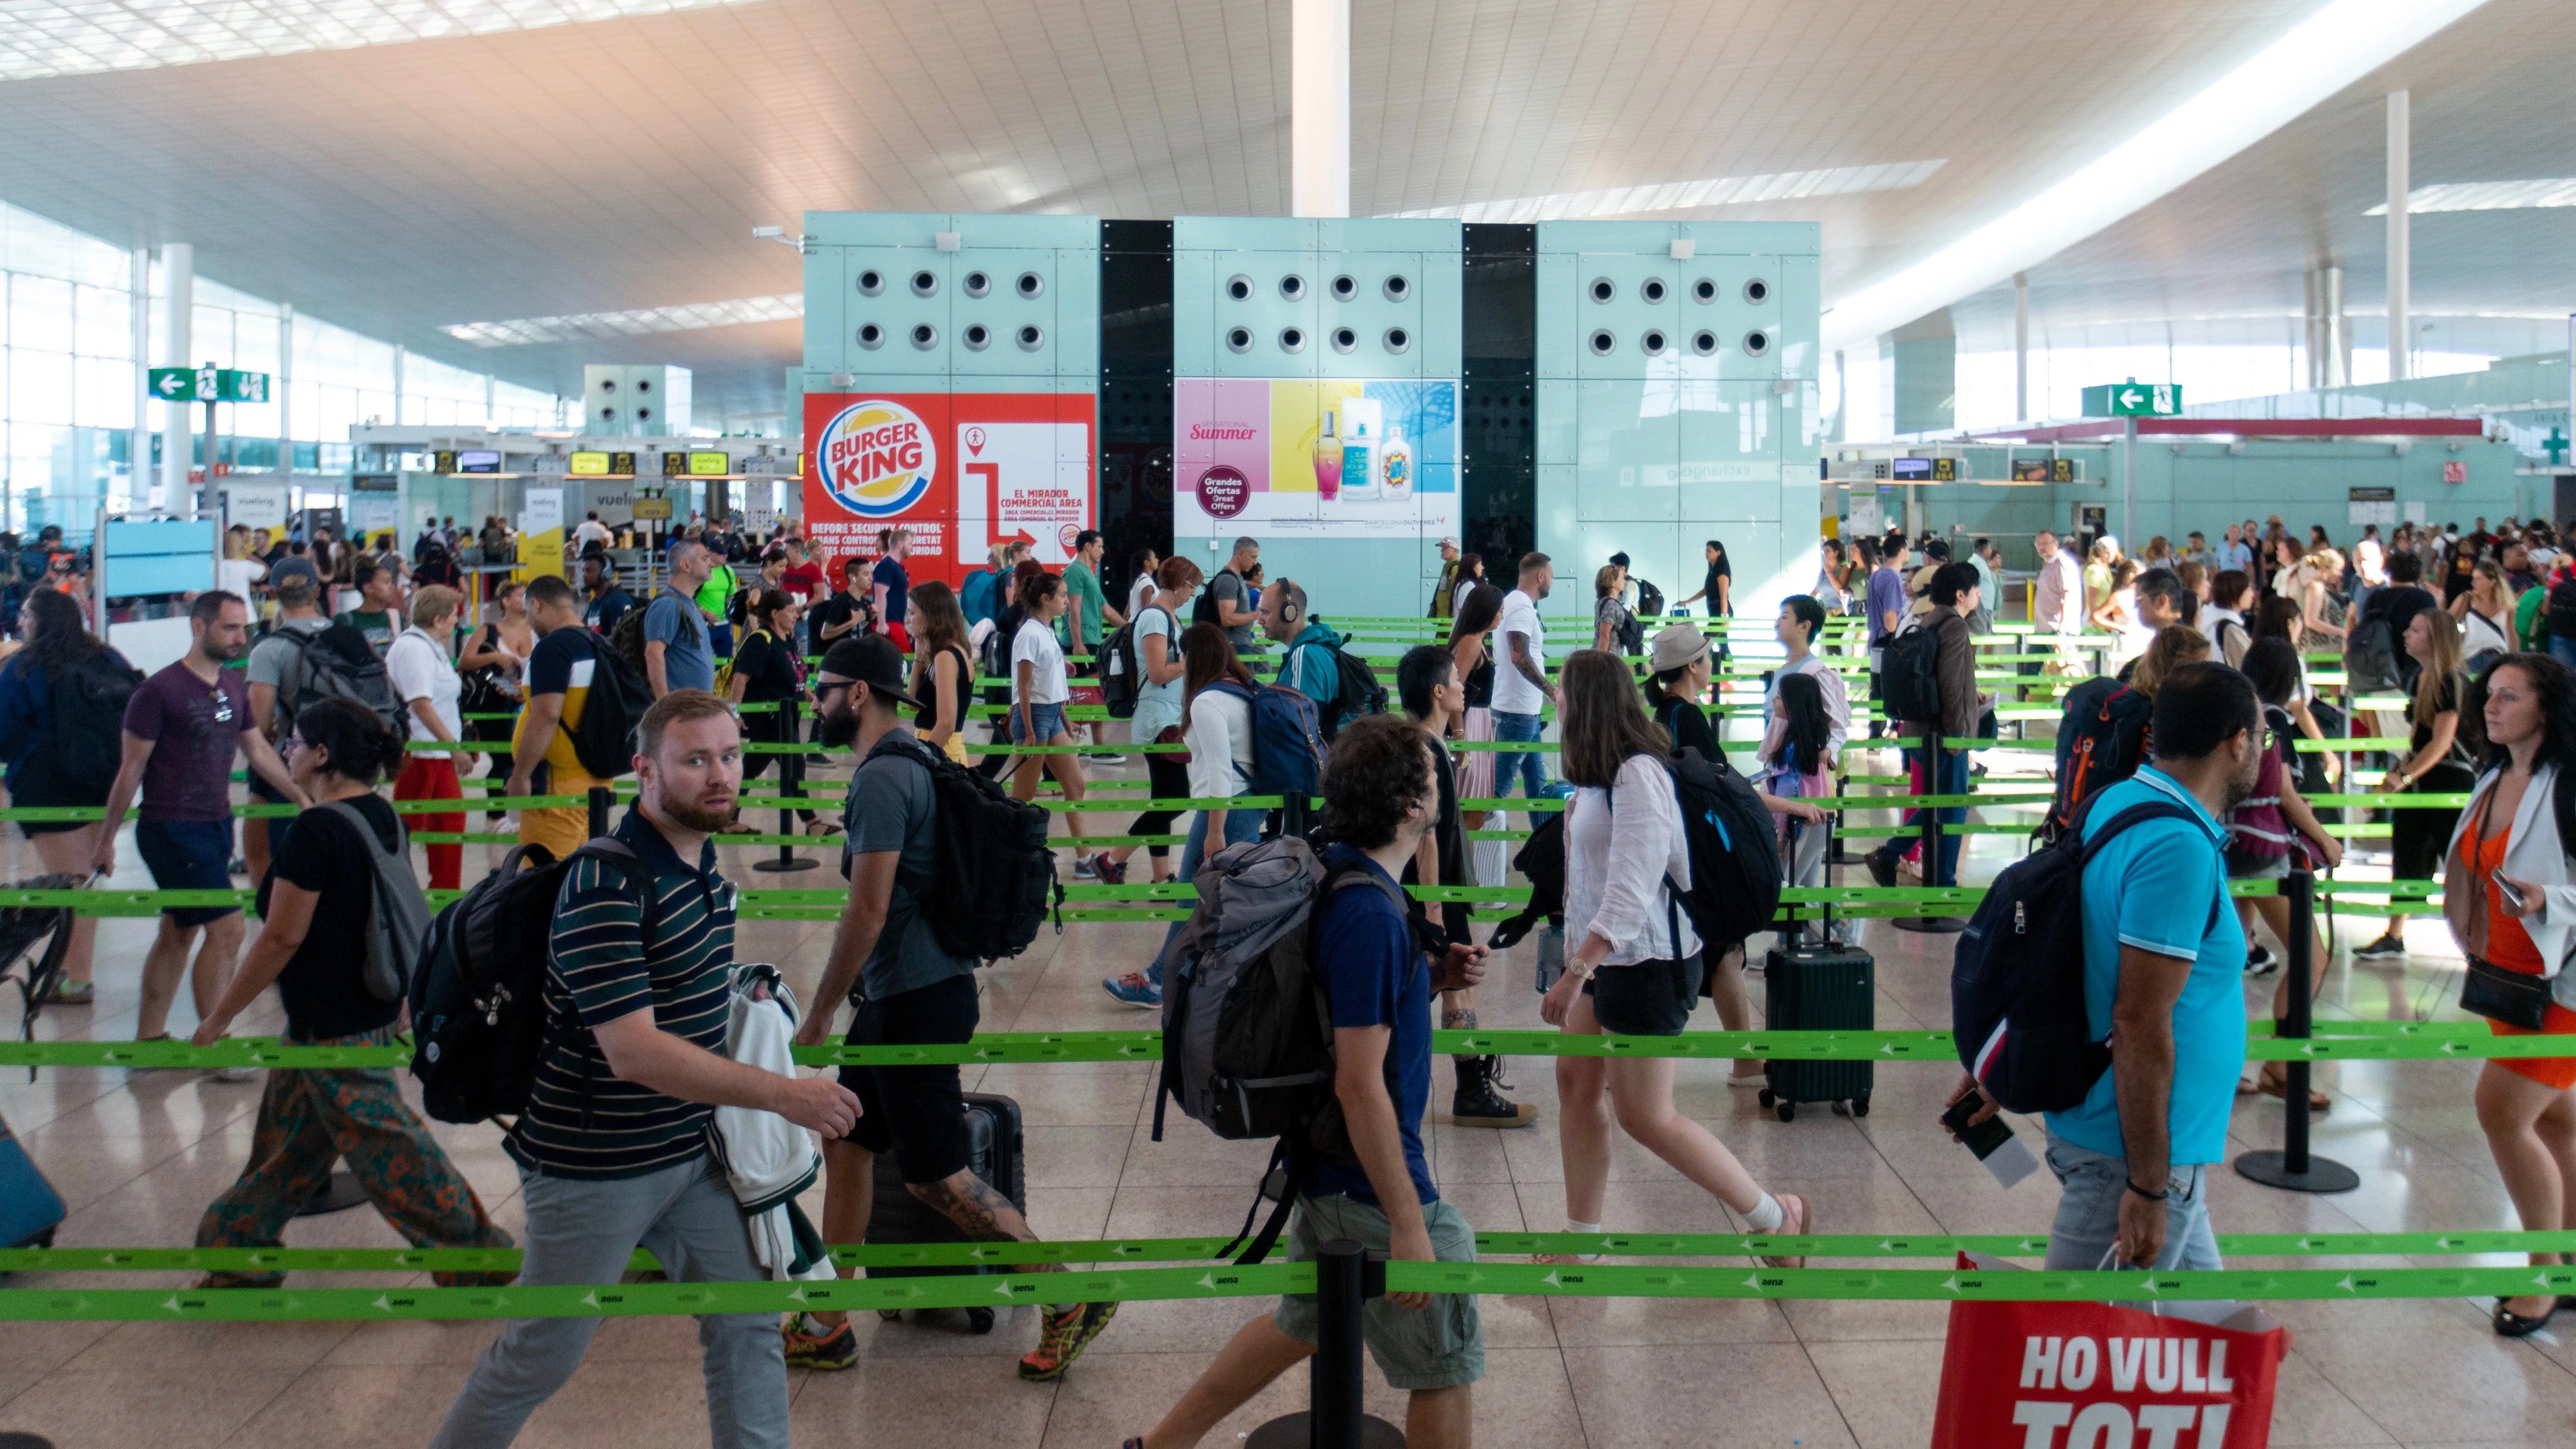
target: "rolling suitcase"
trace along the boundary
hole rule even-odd
[[[4,1122],[0,1120],[0,1248],[51,1247],[56,1229],[67,1214],[64,1202]]]
[[[1866,950],[1837,941],[1829,907],[1824,915],[1824,941],[1806,942],[1788,933],[1766,953],[1764,971],[1766,1030],[1875,1030],[1874,959]],[[1829,1102],[1837,1115],[1867,1116],[1875,1068],[1871,1061],[1771,1060],[1765,1062],[1767,1086],[1759,1093],[1760,1105],[1774,1109],[1781,1122],[1793,1121],[1798,1103]],[[1830,880],[1833,844],[1829,835],[1825,849],[1826,873]]]
[[[966,1093],[964,1099],[972,1171],[1025,1213],[1027,1196],[1021,1111],[1016,1101],[1006,1096]],[[913,1196],[906,1187],[894,1155],[879,1154],[873,1162],[873,1199],[865,1240],[872,1244],[970,1242],[950,1220]],[[1008,1265],[867,1268],[869,1277],[942,1276],[1012,1272]],[[973,1333],[990,1333],[996,1320],[992,1308],[972,1307],[965,1310]],[[883,1320],[899,1320],[901,1310],[879,1310]]]

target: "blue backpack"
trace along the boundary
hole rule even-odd
[[[1246,686],[1230,680],[1221,680],[1208,686],[1247,701],[1252,735],[1252,762],[1249,789],[1252,794],[1309,797],[1319,788],[1324,753],[1316,703],[1293,690],[1265,685]]]

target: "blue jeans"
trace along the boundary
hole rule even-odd
[[[2127,1162],[2049,1135],[2045,1160],[2062,1185],[2061,1201],[2052,1224],[2045,1267],[2058,1270],[2092,1270],[2114,1265],[2108,1262],[2118,1235],[2118,1216],[2128,1177]],[[2165,1271],[2216,1271],[2223,1267],[2209,1215],[2205,1187],[2205,1165],[2173,1165],[2166,1199],[2167,1231],[2163,1249],[2153,1268]]]
[[[1907,755],[1910,781],[1917,794],[1965,795],[1970,783],[1970,751],[1940,751],[1937,786],[1925,789],[1919,739],[1909,740]],[[1963,836],[1946,830],[1941,836],[1937,877],[1928,878],[1926,884],[1946,886],[1957,884],[1957,863]],[[1891,857],[1919,847],[1920,836],[1891,838],[1880,850]],[[1944,827],[1966,821],[1966,807],[1941,807],[1936,818]],[[1907,810],[1901,822],[1909,828],[1920,828],[1920,810]]]
[[[1192,882],[1205,854],[1207,831],[1207,812],[1194,810],[1176,877],[1182,883]],[[1225,811],[1224,843],[1218,848],[1258,840],[1267,812],[1257,808],[1239,808]],[[1147,969],[1146,975],[1159,987],[1161,980],[1158,951],[1157,963]],[[1171,940],[1178,935],[1182,922],[1174,921],[1168,930],[1164,946],[1167,950]]]
[[[1543,752],[1497,752],[1494,789],[1498,798],[1509,797],[1518,772],[1526,796],[1533,799],[1542,798],[1548,784]],[[1519,714],[1495,709],[1492,713],[1496,741],[1519,743],[1541,740],[1544,722],[1540,713]]]

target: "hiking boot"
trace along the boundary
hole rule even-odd
[[[1029,1382],[1051,1382],[1061,1377],[1085,1348],[1116,1314],[1119,1304],[1114,1302],[1066,1305],[1043,1309],[1040,1345],[1020,1360],[1019,1376]]]
[[[837,1371],[853,1367],[859,1358],[855,1331],[846,1320],[836,1327],[829,1327],[802,1313],[790,1317],[782,1327],[785,1360],[788,1367],[824,1371]]]
[[[1458,1082],[1453,1097],[1453,1124],[1462,1126],[1513,1128],[1532,1126],[1540,1113],[1535,1105],[1510,1102],[1497,1094],[1499,1056],[1469,1056],[1453,1058]]]

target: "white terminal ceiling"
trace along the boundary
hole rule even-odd
[[[798,352],[797,257],[748,233],[816,209],[1080,211],[1131,217],[1282,211],[1288,191],[1288,7],[1284,0],[441,0],[238,0],[222,4],[0,0],[0,198],[123,244],[191,241],[199,273],[478,370],[570,391],[582,360],[667,361],[696,368],[701,407],[759,411]],[[1595,214],[1820,220],[1829,299],[1899,273],[2094,160],[2320,10],[2317,0],[1644,0],[1400,0],[1353,4],[1353,210],[1491,216]],[[2418,187],[2547,181],[2576,172],[2576,120],[2562,78],[2576,68],[2576,7],[2559,0],[2493,0],[2207,174],[2031,269],[2040,322],[2299,310],[2306,266],[2341,259],[2356,310],[2379,298],[2382,90],[2413,88]],[[2576,304],[2576,207],[2439,211],[2415,224],[2416,311],[2534,313]]]

